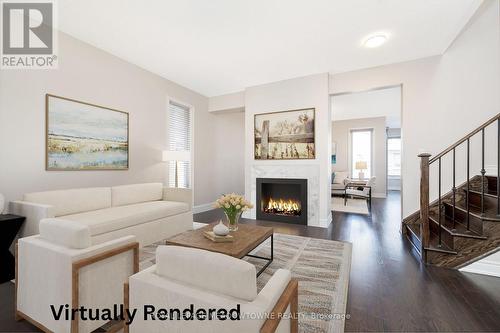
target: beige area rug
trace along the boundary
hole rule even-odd
[[[344,328],[348,286],[351,261],[352,247],[351,243],[318,239],[274,233],[274,259],[271,265],[258,277],[257,283],[259,292],[278,268],[289,269],[292,273],[292,277],[299,279],[299,332],[343,332]],[[142,270],[154,264],[156,247],[163,242],[140,249],[140,269]],[[270,240],[267,240],[253,251],[252,254],[268,257],[270,253]],[[257,271],[264,265],[263,260],[248,258],[249,262],[255,264]]]
[[[366,215],[369,215],[368,205],[366,200],[362,199],[356,199],[348,198],[347,205],[344,205],[344,197],[334,197],[331,199],[332,209],[334,211],[350,213]]]

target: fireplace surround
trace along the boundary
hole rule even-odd
[[[298,224],[307,225],[307,179],[275,178],[256,178],[256,215],[257,219]]]

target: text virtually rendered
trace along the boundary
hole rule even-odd
[[[171,320],[179,320],[190,321],[197,320],[201,321],[210,320],[240,320],[241,316],[240,304],[237,304],[235,308],[228,309],[222,308],[198,308],[193,303],[187,307],[182,309],[176,308],[166,309],[168,308],[158,308],[152,305],[144,305],[142,308],[142,320],[158,320],[162,321]],[[116,304],[111,308],[87,308],[83,306],[76,308],[71,308],[68,303],[63,305],[50,305],[52,314],[55,320],[63,320],[67,321],[76,319],[84,321],[113,321],[111,320],[124,321],[128,326],[136,319],[139,309],[135,308],[131,309],[126,308],[121,304]]]

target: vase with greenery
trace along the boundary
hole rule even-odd
[[[230,231],[234,231],[238,230],[238,222],[242,212],[247,210],[253,208],[253,205],[249,202],[241,195],[233,193],[222,195],[215,203],[215,207],[223,209],[227,219],[228,227]]]

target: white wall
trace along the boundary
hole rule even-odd
[[[244,151],[245,143],[245,115],[242,111],[237,113],[223,114],[216,115],[216,121],[214,125],[213,132],[214,137],[213,150],[214,154],[213,158],[217,164],[217,168],[214,175],[218,181],[214,186],[214,192],[218,195],[234,192],[240,194],[244,194],[245,188],[244,184],[245,166],[245,155]]]
[[[209,112],[219,112],[236,111],[240,111],[238,112],[244,111],[245,95],[244,91],[233,93],[218,96],[210,97],[209,100],[209,104],[208,108]]]
[[[387,162],[386,137],[386,117],[376,117],[374,118],[369,118],[333,121],[332,124],[332,142],[337,142],[337,163],[332,166],[332,171],[349,171],[351,174],[351,167],[352,163],[350,158],[352,150],[350,132],[353,129],[373,129],[372,160],[372,173],[376,178],[376,182],[372,192],[375,197],[386,197]],[[332,101],[335,103],[335,99]]]
[[[478,261],[467,266],[459,270],[462,271],[472,273],[488,275],[495,276],[500,278],[500,251],[499,251]]]
[[[401,127],[401,86],[383,89],[378,89],[370,91],[357,93],[351,93],[331,96],[332,101],[331,105],[333,121],[355,119],[379,117],[385,117],[387,127]]]
[[[225,158],[215,159],[214,152],[225,137],[237,137],[237,128],[243,133],[242,115],[220,117],[208,113],[208,98],[149,72],[60,32],[59,37],[59,68],[55,70],[0,70],[0,192],[4,193],[8,201],[20,199],[23,193],[34,191],[95,186],[106,186],[139,182],[166,181],[166,165],[161,162],[161,151],[166,148],[166,110],[167,96],[194,106],[194,204],[198,205],[213,202],[221,191],[240,191],[243,187],[242,166],[243,153],[235,152],[237,163],[229,163]],[[46,92],[130,112],[130,169],[126,171],[45,171],[45,96]],[[229,173],[233,181],[224,188],[220,188]],[[241,138],[231,139],[238,141],[241,148],[242,133]],[[239,127],[233,127],[233,119]],[[241,178],[238,183],[238,172]]]
[[[245,195],[255,203],[255,175],[265,176],[278,175],[284,177],[308,179],[308,199],[309,212],[308,221],[309,225],[313,225],[326,227],[331,221],[330,196],[330,187],[331,115],[329,107],[328,84],[328,74],[325,73],[247,88],[245,94]],[[254,160],[254,115],[261,113],[307,108],[315,107],[316,127],[316,160]],[[246,215],[255,218],[255,208]]]
[[[443,56],[439,56],[413,61],[340,74],[332,75],[330,83],[330,93],[336,93],[368,90],[378,87],[402,84],[403,94],[402,138],[403,146],[402,156],[403,206],[403,217],[418,210],[419,194],[419,162],[417,155],[423,149],[436,154],[496,114],[500,112],[499,83],[500,70],[499,61],[499,1],[486,1],[472,20]],[[475,164],[473,169],[476,174],[479,170]],[[492,149],[496,149],[494,143]]]

